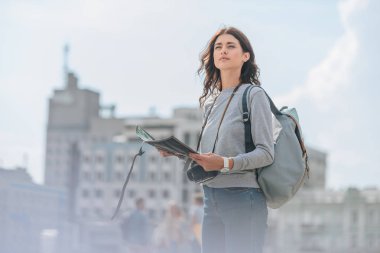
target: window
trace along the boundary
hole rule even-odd
[[[82,192],[82,197],[84,198],[88,198],[89,196],[89,191],[87,189],[83,189]]]
[[[352,224],[357,224],[358,222],[358,215],[357,211],[352,211],[351,216],[351,220]]]
[[[104,180],[103,179],[103,173],[101,172],[97,172],[97,179],[100,181]]]
[[[148,191],[148,194],[149,198],[155,198],[156,195],[154,189],[153,191],[152,189]]]
[[[368,210],[367,213],[366,217],[367,223],[368,224],[375,224],[375,218],[374,214],[375,214],[373,210]]]
[[[170,195],[168,190],[163,190],[162,194],[163,198],[167,198],[165,199],[169,198]]]
[[[121,194],[121,190],[118,189],[114,191],[114,196],[117,198],[119,198]]]
[[[170,179],[170,173],[166,171],[165,173],[164,171],[164,180],[166,181],[170,181],[171,177]]]
[[[119,171],[115,172],[115,179],[118,180],[124,180],[125,179],[123,173]]]
[[[103,191],[101,189],[97,189],[96,188],[95,193],[96,198],[102,198],[103,196]]]
[[[151,181],[155,181],[156,179],[156,173],[154,172],[150,172],[149,175],[149,177]]]
[[[157,159],[157,157],[155,156],[150,156],[150,162],[152,163],[156,163]]]
[[[88,164],[90,161],[90,159],[88,155],[85,155],[82,157],[83,163]]]
[[[96,158],[96,160],[98,164],[102,164],[103,162],[103,157],[100,155],[99,154]]]
[[[131,196],[131,198],[135,197],[135,191],[133,190],[129,190],[128,194],[130,198]]]
[[[119,164],[123,164],[124,160],[124,157],[121,155],[117,155],[116,158],[116,163]]]
[[[90,181],[90,173],[88,171],[84,171],[82,174],[82,179],[83,177],[84,181]]]

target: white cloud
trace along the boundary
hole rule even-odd
[[[354,138],[359,131],[363,131],[361,124],[355,117],[355,113],[352,112],[348,105],[351,101],[355,101],[357,94],[353,94],[348,91],[355,83],[351,82],[352,74],[356,71],[353,69],[360,47],[360,41],[352,23],[350,22],[353,15],[366,8],[368,4],[368,0],[348,0],[337,3],[341,22],[344,32],[338,39],[326,56],[321,62],[309,71],[304,84],[297,86],[288,93],[281,96],[276,97],[275,102],[282,105],[284,104],[293,105],[301,109],[305,108],[308,115],[300,115],[302,124],[302,116],[304,120],[304,132],[313,133],[307,141],[315,146],[321,147],[329,153],[329,160],[328,185],[331,187],[337,187],[347,186],[351,184],[361,184],[357,179],[357,169],[363,165],[363,161],[371,161],[370,153],[359,151]]]
[[[341,1],[338,6],[341,20],[344,30],[344,34],[340,37],[322,62],[309,71],[305,84],[299,86],[287,94],[277,97],[276,100],[279,104],[299,104],[303,100],[311,101],[316,106],[320,109],[325,110],[330,109],[329,101],[334,103],[338,91],[348,85],[350,85],[349,80],[352,65],[356,57],[359,45],[358,39],[356,34],[349,22],[349,18],[354,12],[364,8],[367,4],[367,0],[348,0],[346,1]]]

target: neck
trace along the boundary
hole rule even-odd
[[[235,69],[237,70],[222,70],[221,73],[221,86],[222,90],[228,88],[236,87],[240,82],[240,69]]]

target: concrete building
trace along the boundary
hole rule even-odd
[[[71,72],[67,74],[67,80],[66,87],[61,90],[55,90],[52,98],[49,99],[48,122],[46,136],[45,169],[45,185],[57,187],[68,191],[69,203],[68,207],[69,217],[73,221],[75,218],[75,203],[77,188],[78,187],[79,167],[81,152],[79,146],[84,144],[95,145],[98,143],[103,143],[110,142],[115,134],[120,134],[123,126],[123,121],[113,117],[115,107],[110,107],[111,113],[109,118],[103,118],[101,112],[103,107],[99,103],[99,93],[86,89],[82,89],[78,88],[78,78]]]
[[[45,185],[50,186],[55,186],[68,192],[68,217],[78,238],[70,238],[76,246],[77,252],[93,252],[94,248],[108,248],[114,251],[123,251],[123,246],[120,237],[119,221],[134,208],[134,202],[137,197],[143,197],[146,201],[147,211],[153,223],[159,222],[163,215],[170,200],[176,200],[187,212],[191,205],[193,192],[200,190],[199,186],[189,183],[183,171],[184,162],[176,158],[162,158],[156,150],[148,145],[144,145],[145,154],[137,159],[118,219],[112,223],[108,222],[116,208],[121,192],[122,186],[129,170],[134,156],[138,151],[142,141],[136,138],[135,129],[139,124],[157,138],[162,138],[174,135],[195,149],[201,122],[201,114],[199,109],[193,108],[177,108],[171,118],[164,119],[153,116],[143,117],[116,118],[114,114],[115,106],[100,106],[100,96],[97,92],[79,87],[77,77],[72,73],[67,73],[65,88],[54,91],[53,95],[49,100],[49,112],[47,129],[45,165]],[[57,243],[61,241],[60,231],[46,230],[43,233],[43,245],[46,252],[56,247]],[[98,232],[105,228],[116,235],[94,240],[93,236],[102,237]],[[110,112],[105,117],[105,110]]]
[[[66,191],[56,188],[35,184],[32,180],[30,176],[24,168],[8,169],[0,168],[0,252],[5,253],[19,253],[23,252],[40,253],[40,238],[41,232],[45,229],[58,229],[63,232],[66,226],[65,221],[67,218],[67,196]]]
[[[198,115],[199,111],[195,109],[176,109],[172,119],[146,118],[125,118],[124,134],[116,137],[117,141],[94,145],[80,145],[81,155],[79,185],[77,195],[78,206],[77,215],[86,220],[96,220],[111,217],[120,196],[122,186],[132,163],[134,156],[139,150],[142,142],[136,138],[135,131],[136,125],[141,126],[157,138],[163,138],[175,135],[189,145],[193,147],[197,139],[200,121],[193,118]],[[145,199],[149,215],[153,220],[161,219],[169,201],[174,200],[179,203],[187,212],[191,204],[193,193],[200,190],[198,185],[193,184],[188,181],[183,170],[184,161],[174,157],[168,158],[162,158],[155,148],[145,144],[142,148],[145,152],[143,156],[136,159],[133,172],[124,197],[125,201],[121,209],[121,213],[128,212],[134,208],[134,199],[141,197]]]
[[[375,188],[359,190],[354,188],[350,188],[345,190],[331,190],[326,188],[327,155],[323,152],[309,147],[310,166],[311,170],[310,179],[306,182],[304,187],[299,191],[293,199],[277,210],[269,209],[269,215],[267,239],[265,247],[265,253],[279,252],[286,253],[322,253],[371,253],[380,252],[380,190]]]
[[[278,210],[272,210],[271,215],[270,232],[267,239],[266,253],[276,252],[291,253],[315,252],[332,253],[371,253],[380,252],[380,190],[376,189],[365,189],[360,191],[354,188],[340,191],[328,190],[322,190],[302,191],[290,202],[282,207]]]

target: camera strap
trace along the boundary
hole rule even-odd
[[[112,220],[116,217],[118,213],[121,206],[122,202],[124,198],[124,196],[125,190],[130,178],[133,168],[135,161],[137,157],[137,156],[141,156],[143,155],[145,151],[142,150],[143,144],[145,143],[144,141],[142,145],[140,148],[139,152],[134,156],[132,164],[126,179],[123,186],[120,197],[118,203],[117,207],[111,219]]]
[[[230,96],[221,118],[218,128],[217,133],[212,151],[212,154],[215,150],[216,144],[218,137],[220,127],[223,120],[228,107],[233,97],[241,85],[241,83],[235,87],[231,95]],[[198,152],[199,150],[201,139],[203,135],[203,132],[208,120],[210,114],[213,108],[216,101],[220,94],[214,99],[214,100],[208,112],[202,127],[200,135],[198,139],[198,142],[196,151]],[[192,160],[189,157],[186,161],[184,168],[187,169],[190,164]]]
[[[239,85],[237,85],[230,96],[226,106],[223,113],[220,121],[219,124],[216,137],[215,140],[212,152],[216,151],[215,150],[216,144],[218,137],[220,127],[223,120],[228,107],[233,97],[241,85],[240,83]],[[216,101],[220,94],[216,97],[205,119],[205,121],[202,127],[201,133],[199,137],[196,151],[197,151],[198,153],[200,144],[204,129],[206,125],[210,114]]]

